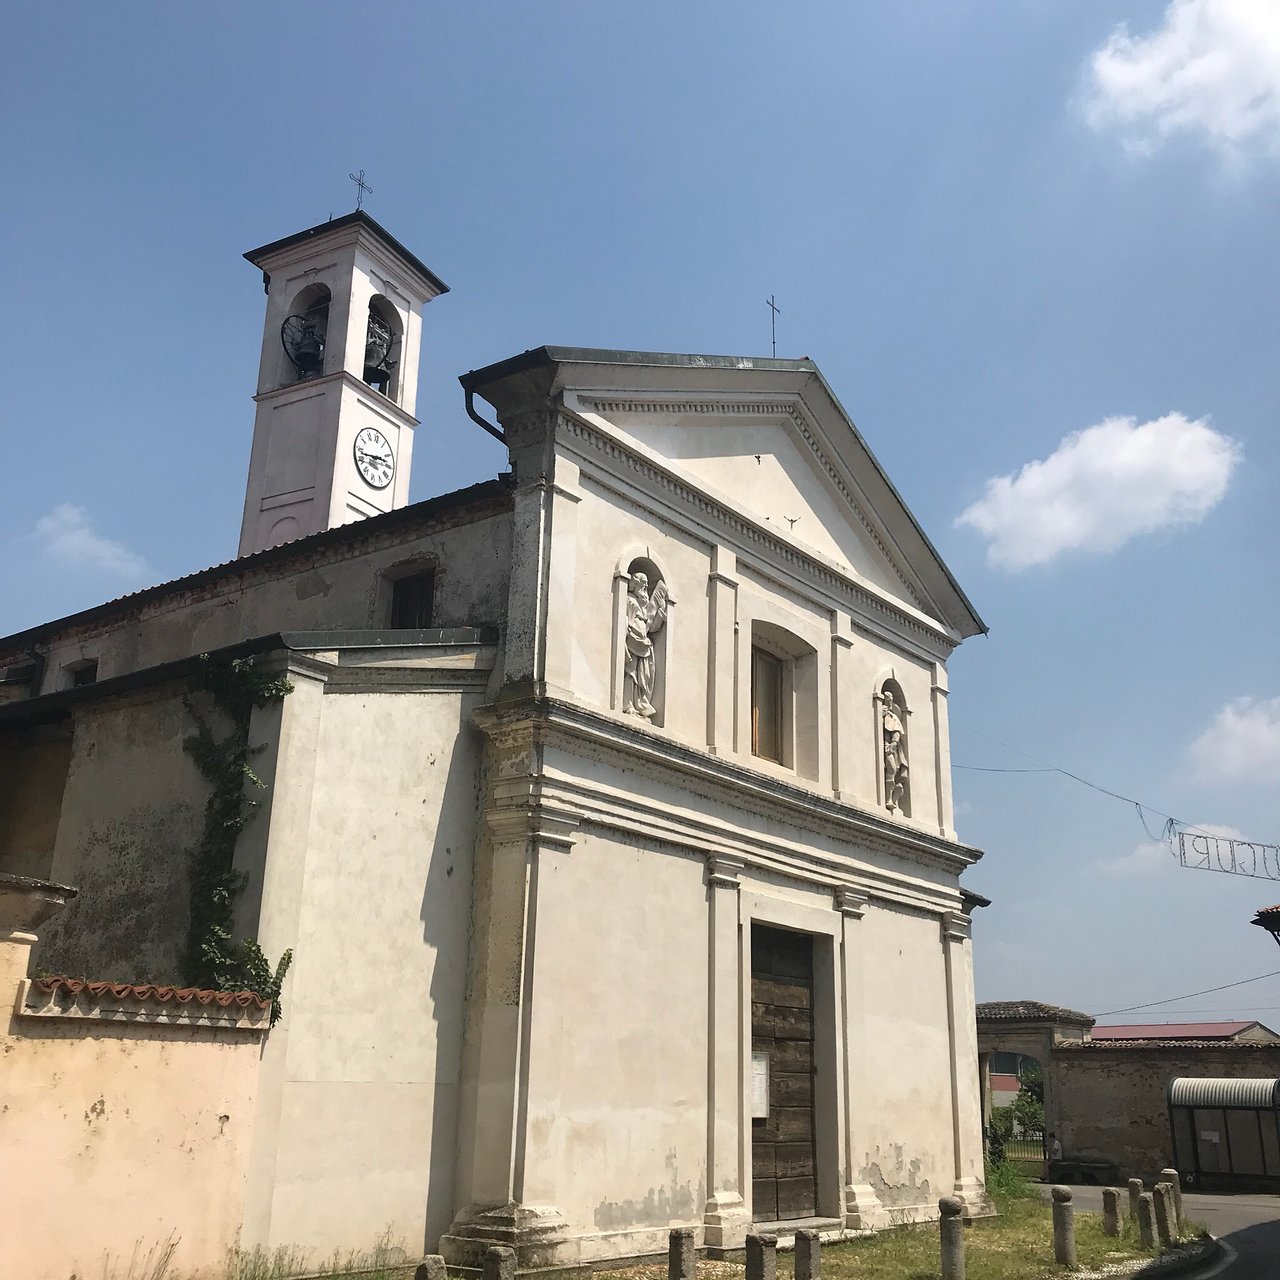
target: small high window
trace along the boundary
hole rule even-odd
[[[752,659],[751,682],[752,754],[779,763],[783,763],[783,699],[784,665],[781,659],[761,648],[753,646],[751,653]]]
[[[93,684],[97,682],[98,664],[97,659],[82,659],[63,665],[63,688],[76,688]]]
[[[413,630],[426,630],[432,626],[434,587],[434,572],[424,571],[399,578],[393,583],[390,625],[392,629]]]

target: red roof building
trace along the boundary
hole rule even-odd
[[[1091,1039],[1095,1041],[1221,1041],[1270,1042],[1280,1040],[1280,1035],[1257,1021],[1217,1021],[1213,1022],[1095,1025],[1091,1032]]]

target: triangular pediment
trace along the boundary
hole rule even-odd
[[[783,537],[911,605],[922,608],[924,602],[907,566],[898,564],[838,464],[824,451],[800,404],[781,401],[732,406],[713,398],[698,402],[684,396],[678,404],[664,405],[652,398],[584,397],[584,402],[622,437],[640,444],[698,486],[740,512],[776,530]]]
[[[464,389],[482,394],[506,417],[517,416],[533,404],[559,401],[565,411],[644,460],[654,476],[665,473],[810,557],[966,637],[986,628],[814,364],[808,360],[765,359],[545,347],[463,376]],[[623,468],[634,479],[645,468]]]

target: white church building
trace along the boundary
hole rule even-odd
[[[841,1232],[936,1215],[941,1195],[986,1213],[970,932],[965,870],[981,856],[953,830],[946,661],[983,624],[812,361],[541,347],[463,375],[458,418],[415,441],[421,457],[482,426],[506,442],[510,472],[455,494],[409,502],[423,306],[447,286],[362,210],[249,252],[269,289],[248,484],[237,559],[0,640],[0,873],[74,887],[79,893],[40,933],[30,971],[130,984],[181,984],[209,785],[189,750],[200,665],[252,658],[257,672],[287,677],[291,692],[253,708],[247,728],[258,801],[234,845],[236,935],[257,940],[271,963],[291,949],[279,1024],[262,1036],[246,1105],[218,1113],[238,1144],[221,1185],[230,1243],[363,1249],[382,1232],[466,1267],[492,1242],[515,1245],[522,1268],[658,1254],[676,1225],[713,1251],[738,1249],[753,1226],[802,1222]]]

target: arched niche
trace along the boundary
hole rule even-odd
[[[326,372],[329,318],[332,299],[330,289],[322,283],[313,283],[301,288],[290,304],[281,327],[281,343],[279,351],[280,373],[277,384],[282,386],[321,376]]]
[[[369,304],[362,378],[367,383],[398,404],[401,397],[403,324],[400,314],[394,305],[383,295],[373,295]]]
[[[911,817],[910,742],[909,720],[911,713],[901,686],[891,671],[879,679],[873,698],[879,803],[888,811],[906,817]]]
[[[627,715],[632,715],[660,727],[665,724],[668,678],[668,660],[671,649],[671,608],[675,604],[665,572],[646,551],[620,558],[615,568],[613,588],[614,592],[612,661],[613,670],[611,707]]]

